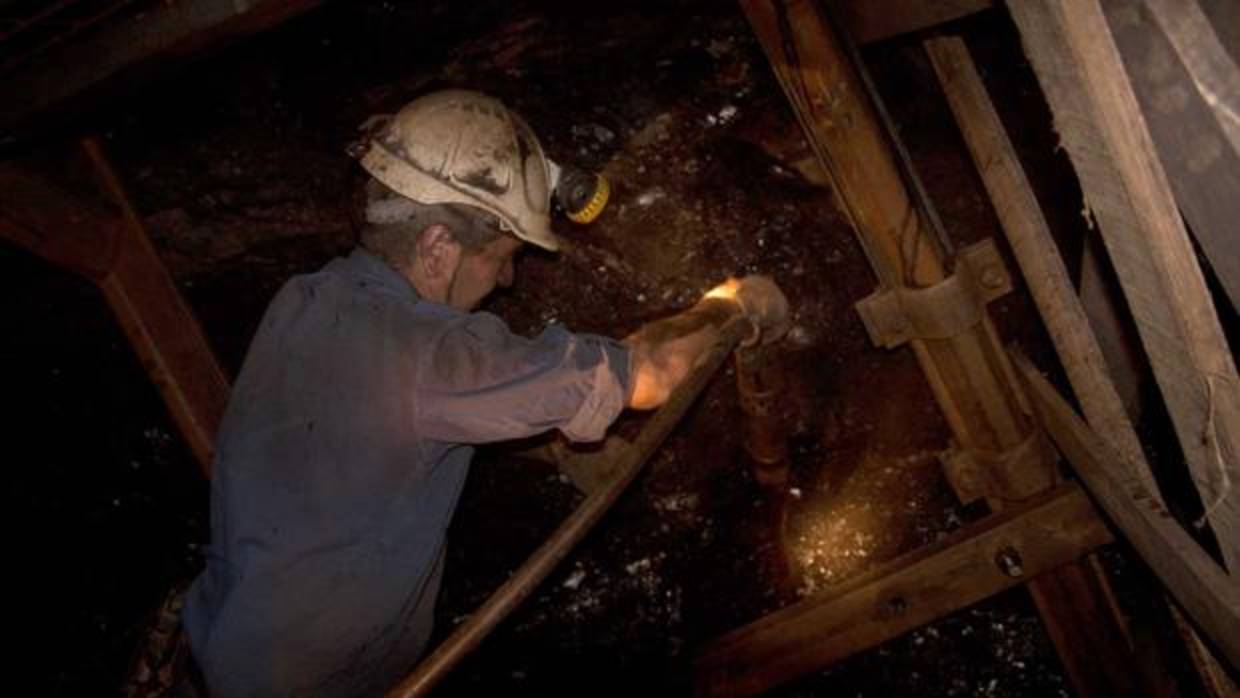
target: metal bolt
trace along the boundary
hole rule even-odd
[[[997,289],[1003,286],[1005,278],[1001,269],[993,265],[984,268],[981,275],[981,282],[984,287],[991,289]]]
[[[904,614],[907,609],[907,602],[903,597],[897,596],[887,600],[887,611],[893,616],[899,616]]]
[[[1007,546],[998,551],[995,557],[995,562],[999,569],[1009,577],[1016,578],[1023,576],[1022,560],[1018,551],[1011,546]]]

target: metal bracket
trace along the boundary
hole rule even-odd
[[[1055,485],[1057,453],[1047,440],[1042,430],[1034,430],[1019,444],[1000,452],[988,452],[975,449],[969,450],[953,447],[939,454],[940,463],[950,485],[962,504],[968,504],[982,498],[999,496],[1005,492],[1043,491]],[[1009,481],[1013,474],[1018,474],[1023,482],[1017,483]]]
[[[1011,278],[992,240],[986,239],[959,252],[953,275],[932,286],[921,288],[903,287],[879,290],[857,303],[856,307],[874,344],[888,348],[895,348],[912,339],[945,339],[961,335],[981,322],[985,304],[1012,291]]]

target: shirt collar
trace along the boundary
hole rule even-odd
[[[416,302],[421,300],[415,288],[406,278],[377,256],[361,247],[357,247],[346,257],[335,260],[330,266],[346,274],[368,282],[380,289]]]

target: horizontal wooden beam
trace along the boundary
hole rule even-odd
[[[149,73],[164,70],[192,55],[234,39],[264,30],[321,4],[321,0],[196,0],[192,2],[157,3],[139,16],[118,21],[92,38],[37,57],[36,65],[16,73],[0,84],[0,128],[12,128],[48,110],[101,88],[117,84],[139,71]]]
[[[1082,490],[1070,484],[966,527],[938,543],[916,551],[726,635],[704,647],[695,661],[696,695],[712,697],[753,696],[879,644],[1083,556],[1112,538]]]
[[[1031,363],[1017,355],[1016,362],[1029,390],[1030,397],[1042,423],[1100,506],[1207,637],[1214,642],[1234,668],[1240,665],[1240,585],[1198,546],[1151,493],[1121,465],[1122,458],[1093,432]]]
[[[923,30],[991,8],[993,4],[990,0],[937,0],[930,2],[923,0],[845,0],[836,2],[841,20],[852,39],[858,43],[869,43]]]

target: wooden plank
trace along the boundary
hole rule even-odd
[[[808,142],[831,179],[841,210],[848,216],[875,271],[885,287],[905,285],[923,288],[945,277],[935,239],[908,194],[891,151],[858,78],[815,0],[743,0],[739,1],[763,47],[769,61],[802,126]]]
[[[1240,150],[1240,71],[1197,0],[1143,0],[1145,8],[1162,30],[1166,38],[1182,62],[1198,91],[1205,97],[1208,107],[1214,112],[1223,133],[1235,150]]]
[[[837,3],[841,20],[852,39],[858,43],[868,43],[923,30],[991,8],[993,3],[989,0],[867,0],[848,0]]]
[[[943,264],[934,237],[911,200],[858,74],[816,1],[808,0],[741,0],[741,4],[818,158],[829,175],[842,210],[847,214],[884,288],[933,287],[943,279]],[[1046,459],[1005,460],[999,454],[1016,452],[1037,435],[1025,411],[1015,375],[989,318],[984,316],[980,323],[959,335],[945,339],[914,339],[910,342],[953,435],[954,445],[975,462],[995,464],[994,472],[985,480],[996,485],[982,494],[999,508],[1032,496],[1055,481],[1054,465]],[[1103,665],[1109,686],[1130,680],[1128,645],[1117,618],[1104,627],[1116,631],[1103,642],[1076,629],[1079,615],[1097,616],[1114,607],[1105,593],[1076,597],[1049,594],[1037,595],[1044,624],[1058,629],[1051,636],[1061,643],[1057,649],[1067,664]],[[1081,695],[1115,695],[1094,690],[1092,683],[1076,682],[1080,672],[1070,675]],[[1095,584],[1062,586],[1065,590],[1106,590],[1106,580],[1098,579]]]
[[[4,194],[0,207],[0,237],[31,252],[55,265],[67,268],[94,281],[100,281],[115,264],[116,242],[123,223],[115,215],[103,208],[74,196],[39,178],[30,175],[10,163],[0,164],[0,189]]]
[[[1234,234],[1235,221],[1240,220],[1240,134],[1233,141],[1225,125],[1235,123],[1235,130],[1240,130],[1240,109],[1229,113],[1230,106],[1214,98],[1222,91],[1233,90],[1240,102],[1240,71],[1223,48],[1195,0],[1175,0],[1173,11],[1162,1],[1112,0],[1102,5],[1180,209],[1235,309],[1240,307],[1240,237]],[[1212,85],[1210,78],[1196,79],[1186,62],[1190,60],[1197,71],[1211,71],[1225,86]],[[1195,37],[1191,46],[1183,46],[1185,33]]]
[[[1145,409],[1145,388],[1148,383],[1147,363],[1141,353],[1141,342],[1113,271],[1109,269],[1104,244],[1097,235],[1087,235],[1082,249],[1078,295],[1107,364],[1109,372],[1129,416],[1134,423],[1139,423]]]
[[[228,397],[229,385],[201,329],[132,212],[127,219],[21,171],[11,165],[0,166],[0,189],[6,192],[0,208],[0,235],[54,263],[86,276],[100,288],[200,465],[203,472],[209,476],[215,435]]]
[[[1229,567],[1240,565],[1240,491],[1230,484],[1240,479],[1240,381],[1201,271],[1097,0],[1031,0],[1008,5],[1054,114],[1056,126],[1079,175],[1088,206],[1098,222],[1192,473]]]
[[[89,139],[82,141],[82,147],[104,188],[122,211],[124,223],[117,238],[117,256],[112,270],[99,284],[110,306],[164,400],[204,474],[209,478],[214,455],[215,437],[229,397],[230,385],[202,330],[154,248],[118,176],[109,163],[98,141]]]
[[[264,30],[319,5],[322,0],[197,0],[193,2],[158,3],[137,17],[127,19],[89,39],[68,45],[54,53],[41,57],[36,67],[16,73],[0,84],[0,127],[11,128],[86,92],[121,83],[132,84],[133,73],[139,69],[150,72],[163,70],[193,54],[243,36]]]
[[[1082,408],[1090,423],[1133,468],[1132,475],[1142,481],[1150,492],[1158,492],[1140,443],[1109,374],[1106,363],[1035,196],[1023,172],[1020,162],[962,40],[945,37],[924,42],[927,52],[1023,274]]]
[[[964,528],[940,542],[914,552],[721,637],[704,648],[695,660],[695,690],[698,697],[753,696],[898,636],[1082,556],[1110,540],[1110,534],[1078,487],[1068,485]],[[1019,556],[1021,575],[1008,575],[997,561],[1001,552],[1010,549]]]
[[[943,38],[926,41],[926,48],[972,156],[987,189],[1082,409],[1091,427],[1122,457],[1120,464],[1154,496],[1159,497],[1157,485],[1122,400],[1108,373],[1103,353],[1091,329],[1084,306],[1073,291],[1072,282],[1014,150],[964,44],[959,38]],[[1054,586],[1030,586],[1035,597],[1050,595],[1068,585],[1086,586],[1095,581],[1087,575],[1058,575]],[[1190,648],[1205,652],[1198,638],[1190,628],[1181,631]],[[1102,618],[1081,620],[1081,627],[1096,628],[1111,620],[1112,614],[1102,614]],[[1203,680],[1219,680],[1207,661],[1201,663]],[[1079,595],[1068,589],[1068,596]]]
[[[1234,668],[1240,666],[1240,586],[1190,538],[1171,515],[1144,486],[1119,464],[1122,459],[1081,420],[1036,368],[1026,360],[1017,357],[1018,367],[1026,381],[1037,413],[1057,445],[1068,459],[1096,501],[1207,637],[1211,639]]]

